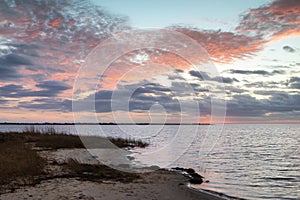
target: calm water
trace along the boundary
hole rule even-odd
[[[84,134],[95,134],[103,130],[101,135],[139,138],[151,143],[150,147],[143,149],[136,149],[133,153],[137,163],[142,163],[146,165],[158,165],[164,167],[170,167],[177,166],[193,168],[211,181],[196,187],[212,190],[234,196],[249,199],[296,199],[300,197],[300,158],[299,154],[300,138],[300,124],[268,124],[242,125],[209,126],[133,126],[129,125],[117,126],[83,126],[79,129],[84,130]],[[22,131],[24,126],[5,125],[7,126],[0,126],[0,131]],[[58,130],[76,134],[76,130],[74,126],[54,126]]]

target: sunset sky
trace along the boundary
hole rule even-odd
[[[153,0],[146,1],[136,0],[92,0],[88,1],[62,0],[0,0],[0,122],[73,122],[74,109],[71,104],[82,101],[95,103],[95,112],[76,108],[75,112],[80,112],[83,119],[78,119],[85,123],[91,115],[95,114],[100,122],[129,122],[129,117],[136,122],[161,122],[165,120],[171,122],[207,122],[211,122],[212,108],[212,99],[216,100],[213,106],[217,108],[225,105],[218,102],[226,101],[226,123],[251,123],[300,122],[300,0],[250,0],[212,1],[192,0],[188,1],[180,0],[165,1]],[[167,49],[139,49],[123,55],[111,63],[103,74],[93,71],[86,73],[85,82],[96,86],[93,94],[80,85],[81,90],[74,90],[74,84],[78,78],[79,70],[88,63],[90,52],[99,45],[104,44],[107,39],[136,29],[141,30],[155,30],[159,33],[163,29],[179,32],[197,43],[205,50],[207,58],[204,65],[194,67],[185,60]],[[99,75],[100,79],[95,83],[89,78],[88,73]],[[218,75],[212,75],[207,72],[211,66],[217,69]]]

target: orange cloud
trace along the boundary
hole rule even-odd
[[[172,27],[176,30],[180,32],[185,34],[198,42],[206,50],[213,61],[226,63],[231,62],[235,59],[242,59],[254,55],[258,51],[262,49],[261,45],[265,42],[258,37],[251,37],[243,35],[237,33],[217,31],[202,31],[194,28]]]
[[[50,22],[49,21],[49,25],[53,27],[54,28],[58,28],[63,21],[63,18],[62,17],[58,17],[58,18]]]
[[[236,30],[242,33],[259,35],[263,37],[267,40],[271,39],[277,36],[283,36],[287,34],[300,33],[300,20],[299,16],[300,12],[300,0],[276,0],[276,1],[256,9],[251,10],[243,16],[239,25]]]

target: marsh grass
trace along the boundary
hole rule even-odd
[[[21,185],[34,185],[43,177],[50,177],[46,169],[49,164],[46,159],[40,156],[39,151],[48,150],[55,150],[63,148],[71,149],[78,148],[85,148],[82,142],[82,138],[78,136],[56,131],[54,127],[47,127],[43,129],[39,129],[33,126],[25,128],[23,132],[14,132],[0,133],[0,193],[8,188],[13,189]],[[67,177],[78,177],[85,180],[100,181],[107,180],[125,182],[130,182],[139,177],[133,174],[118,171],[103,165],[98,165],[82,164],[75,160],[70,160],[63,164],[68,171]],[[105,148],[108,139],[119,148],[146,147],[148,144],[139,140],[116,138],[107,138],[92,136],[87,136],[88,140],[92,142],[92,146],[99,148]],[[10,186],[16,182],[16,186]]]
[[[37,128],[35,126],[31,126],[25,128],[20,136],[24,138],[26,142],[34,142],[36,147],[47,148],[51,149],[72,148],[110,148],[111,146],[107,144],[107,139],[116,146],[120,148],[130,148],[137,147],[144,148],[148,146],[149,144],[140,140],[133,139],[129,138],[118,138],[110,137],[106,138],[97,136],[84,136],[72,135],[65,132],[58,132],[54,127],[50,126],[43,128],[45,129]],[[88,141],[83,143],[82,141]]]
[[[7,142],[0,142],[0,185],[9,183],[9,182],[18,178],[24,179],[24,182],[29,182],[35,176],[41,175],[43,173],[43,169],[46,163],[44,159],[38,155],[38,153],[30,149],[24,142],[20,141],[11,141]]]

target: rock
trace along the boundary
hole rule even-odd
[[[196,177],[191,179],[188,181],[192,184],[199,184],[203,183],[203,179],[201,178]]]
[[[200,184],[204,182],[203,177],[204,179],[204,177],[197,173],[196,173],[194,169],[190,168],[187,169],[185,168],[176,167],[171,169],[175,170],[185,172],[187,173],[189,178],[190,178],[189,182],[193,184]]]
[[[127,156],[128,160],[132,161],[132,160],[136,159],[135,158],[131,156]]]
[[[194,178],[202,178],[200,179],[205,178],[203,176],[199,175],[200,174],[193,172],[195,173],[190,173],[188,174]]]
[[[191,168],[187,168],[189,169],[186,169],[186,172],[190,174],[191,173],[195,173],[195,170]]]
[[[171,168],[171,169],[179,171],[185,171],[185,169],[184,168],[176,167],[175,168]]]

